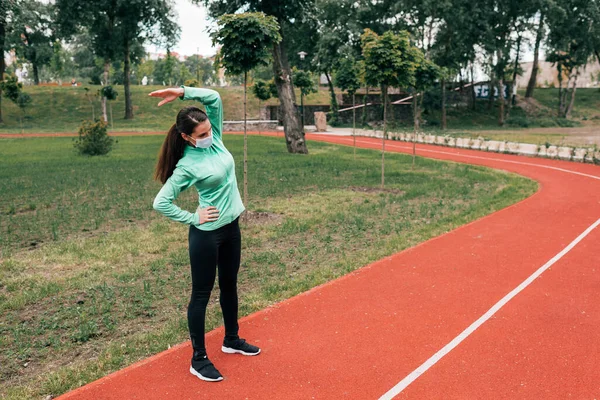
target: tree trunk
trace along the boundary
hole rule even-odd
[[[6,29],[5,20],[5,16],[0,16],[0,83],[3,81],[6,67],[5,62],[4,56],[5,46],[5,39]],[[3,123],[2,110],[2,88],[1,83],[0,85],[0,123]]]
[[[356,137],[355,133],[356,123],[356,111],[355,106],[356,108],[355,101],[355,93],[354,91],[352,95],[353,101],[353,129],[352,131],[353,139],[354,159],[356,159]]]
[[[474,68],[472,64],[471,65],[470,69],[471,75],[471,107],[474,111],[476,107],[476,96],[474,84]]]
[[[413,109],[414,131],[413,134],[413,150],[412,167],[410,168],[414,169],[415,164],[416,152],[416,138],[418,130],[417,112],[416,107],[417,107],[416,100],[416,93],[417,92],[413,91],[413,99],[412,103]]]
[[[369,88],[367,85],[365,89],[365,94],[363,97],[363,104],[361,120],[362,127],[364,128],[367,123],[367,107],[366,105],[368,100]]]
[[[305,132],[304,113],[304,103],[303,101],[304,95],[301,89],[301,100],[300,113],[301,121],[302,131]]]
[[[293,89],[291,77],[291,72],[287,61],[287,57],[284,50],[283,44],[280,43],[273,46],[273,64],[275,80],[283,118],[284,130],[288,152],[295,153],[308,154],[308,151],[305,140],[305,135],[299,120],[295,102],[295,95]]]
[[[574,76],[572,89],[571,91],[571,95],[569,103],[565,112],[565,118],[569,118],[574,104],[577,85],[578,76],[580,71],[576,71]]]
[[[334,89],[334,86],[330,77],[329,72],[325,72],[326,79],[327,79],[330,92],[331,99],[330,104],[331,102],[332,121],[331,119],[332,126],[333,125],[337,124],[339,118],[338,109],[339,109]]]
[[[446,107],[446,93],[445,80],[442,76],[441,82],[442,100],[442,108],[441,113],[442,111],[441,125],[441,129],[444,130],[447,128]]]
[[[535,44],[534,51],[534,58],[532,68],[532,70],[528,84],[525,96],[527,98],[533,97],[533,93],[536,85],[537,80],[537,76],[539,69],[539,52],[541,41],[543,37],[544,29],[544,24],[543,22],[545,14],[541,13],[537,31]]]
[[[498,122],[499,126],[504,126],[505,110],[504,87],[504,65],[502,57],[503,57],[502,50],[498,50],[497,55],[498,59],[497,60],[501,68],[497,71],[498,77],[498,103],[499,107],[498,116]]]
[[[104,86],[108,86],[109,78],[109,72],[110,64],[109,62],[106,58],[104,61]],[[108,122],[107,113],[107,101],[106,97],[102,96],[102,109],[103,117],[105,122]]]
[[[259,122],[261,119],[261,101],[259,98],[258,102],[258,106],[259,114],[258,118]],[[260,126],[260,122],[259,123],[258,121],[257,127],[259,135],[259,136],[261,135]]]
[[[133,119],[134,115],[130,89],[130,42],[128,38],[125,38],[124,55],[124,82],[125,104],[125,119]]]
[[[517,71],[519,64],[520,49],[521,45],[522,38],[520,35],[517,40],[517,48],[513,73],[510,93],[510,97],[511,101],[509,102],[508,106],[507,119],[512,105],[516,104],[516,96],[515,92],[517,75]]]
[[[385,142],[387,131],[387,85],[382,85],[384,105],[383,125],[382,142],[382,167],[381,186],[383,189],[384,185],[385,155]]]
[[[32,66],[34,77],[34,83],[35,85],[39,85],[40,82],[39,77],[39,71],[38,66],[36,62],[32,62]]]
[[[504,96],[504,82],[502,76],[501,74],[498,80],[498,92],[499,90],[498,101],[499,108],[498,117],[498,122],[499,126],[503,126],[504,124],[505,103]]]
[[[562,92],[563,90],[562,85],[563,79],[562,68],[560,63],[557,64],[557,69],[558,73],[557,77],[559,85],[558,98],[559,96],[558,107],[558,116],[562,116],[563,114],[563,99]]]
[[[248,72],[244,70],[244,100],[243,104],[244,108],[244,204],[248,205],[248,187],[247,174],[248,176],[247,169],[247,78]]]
[[[415,91],[413,94],[413,115],[414,127],[416,133],[420,128],[419,114],[418,107],[418,93]]]
[[[493,54],[490,53],[490,71],[491,69],[490,77],[489,90],[488,107],[487,105],[488,110],[491,110],[493,106],[494,100],[495,78],[494,69],[493,58]]]

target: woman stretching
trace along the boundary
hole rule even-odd
[[[238,336],[238,313],[237,276],[240,264],[241,236],[238,222],[240,214],[245,210],[238,190],[233,157],[224,146],[222,139],[222,103],[218,92],[208,89],[184,87],[153,91],[150,96],[163,98],[158,107],[179,98],[186,100],[198,100],[206,107],[206,113],[194,106],[181,109],[162,146],[154,177],[164,184],[153,203],[154,209],[175,221],[189,225],[189,254],[191,267],[192,287],[191,299],[188,308],[188,324],[193,350],[190,372],[204,381],[221,381],[223,377],[207,357],[204,338],[205,330],[205,314],[210,295],[214,285],[217,265],[220,291],[220,303],[224,320],[225,334],[222,351],[226,353],[239,353],[245,355],[258,355],[261,349],[249,344]],[[199,195],[199,206],[195,214],[184,210],[173,204],[179,193],[194,185]]]

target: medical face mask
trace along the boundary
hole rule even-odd
[[[209,137],[202,139],[195,139],[195,147],[198,148],[210,148],[213,142],[212,132],[211,135]]]

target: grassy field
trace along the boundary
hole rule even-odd
[[[0,273],[0,397],[10,399],[32,399],[61,394],[187,339],[186,311],[190,287],[187,251],[187,227],[167,220],[150,209],[160,185],[150,179],[161,138],[152,136],[122,137],[111,155],[93,158],[76,156],[69,138],[4,139],[0,146],[0,234],[1,238]],[[310,156],[288,154],[281,138],[251,137],[249,141],[249,184],[251,219],[242,225],[243,243],[240,278],[240,315],[246,315],[449,230],[531,195],[537,188],[535,182],[510,174],[477,167],[418,158],[415,170],[410,170],[411,157],[392,153],[386,156],[386,189],[380,190],[380,155],[377,151],[359,150],[354,161],[351,148],[310,142]],[[242,136],[226,136],[224,140],[238,162],[238,175],[241,179]],[[217,298],[212,297],[207,316],[207,330],[222,325]],[[197,201],[192,190],[186,192],[177,201],[183,208],[194,209]]]
[[[556,118],[555,108],[557,89],[536,89],[535,97],[541,107],[525,110],[518,107],[514,108],[504,127],[499,127],[497,123],[497,109],[488,110],[486,101],[478,102],[475,111],[466,106],[448,108],[448,129],[472,131],[484,129],[504,131],[535,127],[567,127],[600,123],[600,91],[596,89],[578,89],[572,120]],[[100,87],[88,85],[90,97],[86,97],[85,87],[28,87],[24,90],[33,97],[33,104],[26,113],[23,126],[25,133],[56,132],[71,132],[76,133],[82,120],[92,119],[92,103],[95,111],[94,115],[98,117],[101,111],[99,98],[94,95]],[[161,86],[132,86],[135,120],[124,120],[124,99],[122,86],[116,88],[120,95],[113,105],[114,131],[166,131],[170,126],[178,109],[188,102],[174,102],[157,109],[157,100],[146,96],[150,91],[165,88]],[[225,107],[224,111],[226,120],[243,120],[243,90],[240,86],[239,87],[216,88],[221,94]],[[20,110],[12,103],[4,98],[2,104],[5,123],[0,125],[0,133],[21,133]],[[316,105],[328,105],[330,100],[327,88],[320,88],[319,92],[307,96],[304,103]],[[423,114],[425,122],[423,128],[427,131],[439,130],[440,110],[434,110]],[[250,94],[248,99],[248,119],[258,119],[258,101]],[[412,127],[411,121],[406,121],[400,129]],[[266,103],[273,105],[278,104],[278,99],[271,99]]]
[[[44,86],[40,87],[28,86],[24,90],[32,96],[32,104],[26,112],[23,125],[24,131],[33,133],[48,132],[77,132],[82,120],[101,116],[101,107],[100,98],[96,94],[100,86],[87,85],[82,87],[54,87]],[[163,86],[131,86],[135,118],[131,120],[124,120],[124,93],[122,85],[115,87],[120,96],[112,104],[113,112],[114,131],[166,131],[174,121],[177,111],[187,104],[199,104],[195,102],[173,102],[158,108],[158,99],[146,96],[152,91],[166,88]],[[224,119],[229,120],[243,120],[243,88],[239,87],[213,88],[221,93],[224,105]],[[5,123],[0,125],[0,133],[21,133],[20,111],[16,105],[4,98],[2,104]],[[305,97],[306,104],[329,104],[329,91],[322,89],[318,92]],[[258,100],[248,93],[248,119],[258,119]],[[271,99],[265,104],[278,104],[278,99]],[[90,89],[87,98],[85,87]],[[93,114],[92,105],[95,111]]]

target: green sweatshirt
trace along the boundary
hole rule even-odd
[[[185,147],[184,154],[177,164],[172,176],[166,181],[154,200],[153,205],[154,209],[171,219],[178,222],[193,225],[200,230],[209,231],[217,229],[234,221],[245,209],[238,190],[233,157],[225,147],[222,140],[223,117],[222,102],[219,93],[210,89],[185,87],[183,100],[197,100],[205,106],[207,115],[212,126],[213,144],[208,148],[196,148],[189,145]],[[199,208],[214,206],[219,212],[219,217],[216,221],[199,224],[199,216],[197,212],[191,213],[178,207],[173,202],[180,193],[194,185],[199,195]]]

